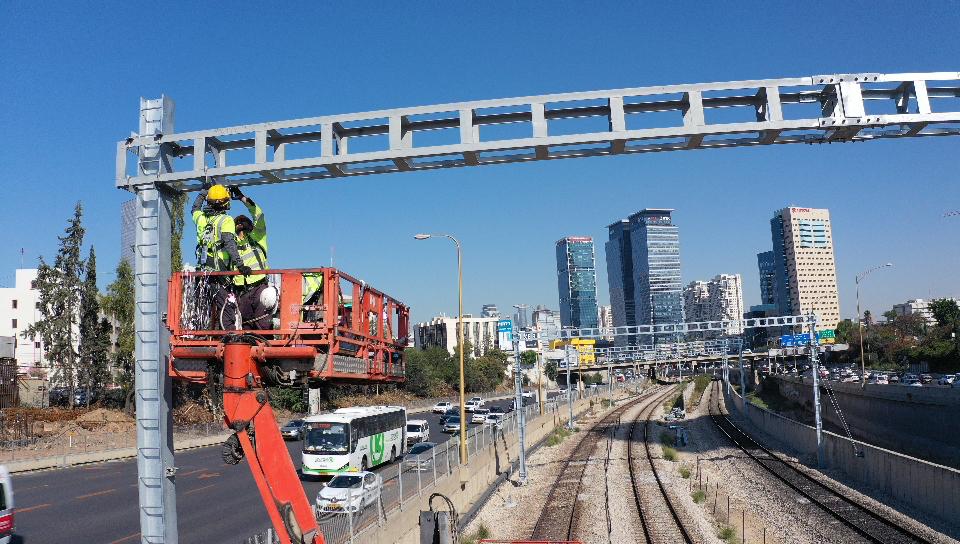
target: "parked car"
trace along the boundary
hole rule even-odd
[[[908,378],[903,381],[903,385],[907,386],[922,387],[923,384],[921,383],[919,379],[915,378]]]
[[[432,408],[432,412],[442,414],[451,408],[452,406],[451,402],[446,401],[442,401],[435,404]]]
[[[960,373],[957,373],[954,380],[951,385],[951,387],[956,388],[960,388]]]
[[[460,431],[460,427],[461,425],[459,416],[450,416],[444,424],[442,430],[446,433],[455,433]]]
[[[408,445],[415,444],[429,440],[430,429],[429,428],[429,423],[425,420],[419,419],[407,420],[406,440]]]
[[[891,374],[888,378],[888,382],[891,383],[900,383],[901,379],[899,375],[895,374]]]
[[[940,377],[937,383],[940,385],[952,385],[956,378],[956,376],[947,374]]]
[[[376,503],[381,494],[382,486],[382,479],[378,474],[366,471],[354,473],[335,475],[319,492],[316,499],[316,506],[318,513],[345,513],[349,512],[360,513],[367,507]]]
[[[281,434],[285,441],[287,439],[301,440],[303,439],[305,430],[305,422],[301,419],[295,419],[291,420],[281,427]]]
[[[421,442],[409,448],[410,449],[404,457],[403,464],[407,466],[412,470],[419,471],[424,471],[432,469],[433,457],[432,451],[436,444],[432,442]]]
[[[933,377],[929,374],[921,374],[919,377],[920,382],[923,384],[928,384],[933,382]]]
[[[5,466],[0,466],[0,544],[9,544],[15,531],[14,521],[15,515],[15,508],[11,477]]]
[[[480,424],[485,423],[488,415],[490,413],[488,409],[483,408],[479,408],[474,410],[470,422],[476,424]]]

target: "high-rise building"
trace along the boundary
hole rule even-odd
[[[699,338],[712,337],[727,335],[740,335],[743,331],[738,321],[743,317],[742,281],[739,274],[720,274],[708,281],[692,281],[684,288],[684,305],[687,322],[710,321],[737,321],[737,325],[731,325],[722,331],[712,331],[707,334],[696,333]]]
[[[685,318],[689,322],[700,322],[710,320],[710,294],[709,283],[705,281],[697,280],[690,283],[683,289]]]
[[[630,220],[622,219],[608,226],[608,240],[605,244],[608,283],[613,326],[629,326],[636,325],[636,311],[634,294],[633,261]],[[624,336],[616,338],[617,344],[627,344],[628,338]]]
[[[636,320],[637,325],[652,325],[684,322],[684,305],[680,271],[680,251],[678,227],[672,223],[672,209],[657,209],[651,208],[639,211],[629,217]],[[667,339],[675,339],[676,335],[670,334]]]
[[[592,237],[566,237],[556,242],[556,252],[559,296],[560,302],[561,322],[564,327],[598,327],[598,317],[596,286],[594,244]]]
[[[500,318],[500,312],[495,304],[484,304],[482,308],[481,317],[493,317]]]
[[[774,301],[781,316],[811,312],[818,314],[821,328],[834,329],[839,321],[839,305],[831,224],[828,209],[788,207],[777,211],[771,221],[774,267]]]
[[[562,325],[561,324],[560,312],[555,310],[551,310],[539,304],[532,312],[531,321],[532,328],[539,332],[545,332],[552,335],[558,335]]]
[[[513,317],[514,325],[517,330],[525,329],[528,328],[529,324],[527,320],[527,315],[526,306],[517,309],[514,313],[514,319]]]
[[[134,268],[134,250],[136,242],[135,238],[136,204],[136,200],[132,199],[122,203],[120,210],[120,219],[121,223],[120,228],[120,259],[127,261],[130,266]]]
[[[757,259],[760,283],[761,297],[761,305],[774,305],[776,299],[775,292],[776,284],[775,263],[773,251],[765,251],[757,254]]]
[[[599,315],[599,326],[602,328],[613,328],[612,305],[601,305],[598,307]]]

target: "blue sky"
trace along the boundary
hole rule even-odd
[[[137,11],[132,2],[94,4],[0,3],[0,64],[5,70],[0,96],[0,182],[5,198],[0,223],[6,241],[0,249],[0,284],[9,285],[23,249],[28,267],[41,255],[51,256],[75,201],[84,201],[89,241],[96,245],[101,277],[108,281],[119,254],[119,204],[128,197],[113,185],[115,143],[136,129],[138,97],[166,94],[176,100],[178,131],[404,106],[581,90],[853,72],[907,72],[960,70],[960,6],[954,2],[928,2],[905,8],[901,2],[766,2],[734,8],[734,3],[532,2],[521,3],[387,2],[305,3],[286,9],[250,2],[222,5],[173,2]],[[760,298],[754,254],[770,246],[769,220],[774,210],[790,204],[831,208],[843,316],[854,315],[854,276],[859,270],[891,260],[897,266],[871,276],[862,293],[865,307],[879,313],[908,298],[957,295],[959,217],[944,219],[943,213],[960,207],[957,138],[821,146],[784,146],[575,160],[306,183],[249,191],[268,213],[273,267],[325,266],[334,252],[336,265],[412,305],[415,319],[457,310],[453,246],[444,241],[413,241],[415,232],[451,232],[464,241],[465,309],[478,314],[482,303],[558,306],[553,242],[565,235],[592,235],[598,242],[598,298],[608,301],[602,248],[607,224],[644,207],[672,207],[681,232],[683,281],[741,272],[748,306]]]

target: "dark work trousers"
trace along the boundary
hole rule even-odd
[[[228,283],[226,278],[215,277],[211,279],[210,287],[212,292],[212,321],[214,330],[236,330],[238,307],[235,294],[233,296],[232,284]]]
[[[268,287],[268,282],[264,279],[255,284],[242,287],[236,287],[238,294],[238,303],[243,322],[242,328],[248,330],[268,330],[272,329],[272,312],[267,311],[260,302],[260,295],[262,291]]]

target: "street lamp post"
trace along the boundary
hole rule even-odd
[[[459,440],[459,449],[461,464],[467,464],[468,458],[468,453],[466,441],[466,432],[465,391],[464,358],[463,299],[462,262],[462,253],[460,241],[449,234],[416,234],[414,238],[419,241],[435,237],[444,237],[452,240],[455,244],[457,252],[458,284],[458,338],[459,360],[459,399],[460,417]]]
[[[872,272],[882,268],[893,267],[893,263],[886,263],[882,265],[875,266],[862,272],[857,275],[855,280],[856,286],[857,314],[858,321],[859,341],[861,365],[861,387],[864,388],[866,379],[865,366],[863,332],[863,321],[860,306],[860,284],[866,276]]]

